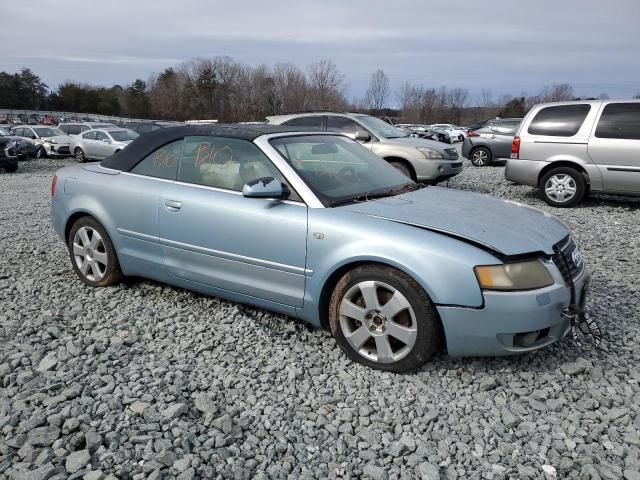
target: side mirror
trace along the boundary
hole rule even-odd
[[[262,177],[245,184],[242,191],[244,197],[251,198],[267,198],[284,199],[288,197],[290,193],[287,187],[272,177]]]
[[[368,133],[362,132],[358,132],[355,136],[355,141],[365,143],[369,142],[372,138],[370,134]]]
[[[359,131],[355,133],[346,133],[344,134],[353,140],[354,140],[358,142],[365,143],[371,141],[372,138],[370,134],[360,131]]]

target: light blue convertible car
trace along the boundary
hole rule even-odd
[[[68,247],[72,264],[80,279],[92,287],[114,285],[123,275],[140,276],[286,314],[329,329],[350,358],[371,367],[398,372],[416,370],[443,346],[450,355],[504,355],[534,350],[555,342],[569,332],[572,314],[584,303],[589,275],[567,227],[554,216],[531,208],[482,195],[416,184],[352,139],[336,134],[296,131],[289,127],[255,125],[247,126],[186,126],[150,132],[100,164],[69,166],[58,171],[52,183],[52,218],[55,229]]]

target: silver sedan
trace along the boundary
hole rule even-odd
[[[71,152],[79,162],[84,162],[88,160],[102,160],[123,149],[133,140],[139,136],[139,134],[129,129],[113,128],[107,128],[103,129],[96,129],[87,131],[73,138],[71,145]]]

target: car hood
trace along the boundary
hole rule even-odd
[[[392,197],[382,198],[340,207],[356,213],[380,218],[440,232],[478,244],[505,256],[517,255],[540,252],[550,255],[554,253],[553,247],[571,232],[557,217],[540,210],[514,202],[503,200],[485,195],[438,187],[430,187]]]
[[[72,139],[70,136],[66,135],[57,135],[59,136],[45,137],[40,137],[44,140],[53,140],[57,143],[62,144],[67,144],[71,143]]]
[[[452,147],[450,145],[432,140],[425,139],[414,137],[402,137],[400,138],[396,138],[384,139],[382,143],[389,144],[394,144],[406,146],[421,147],[426,147],[433,148],[441,150],[447,149]]]

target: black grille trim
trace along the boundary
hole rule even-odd
[[[459,156],[457,150],[454,148],[448,148],[446,149],[443,150],[449,155],[450,159],[457,159]]]
[[[584,261],[577,265],[573,262],[572,253],[577,246],[571,236],[567,236],[561,241],[556,244],[553,248],[556,253],[552,257],[554,263],[558,268],[567,284],[573,283],[573,280],[580,276],[584,270]]]

